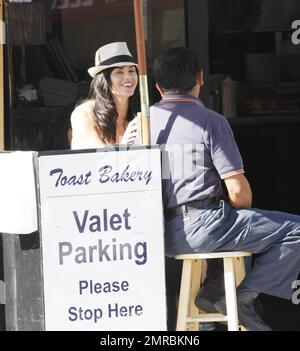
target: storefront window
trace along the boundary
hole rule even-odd
[[[298,21],[300,17],[300,2],[296,0],[255,0],[246,2],[241,0],[210,0],[209,5],[209,43],[211,102],[210,107],[230,118],[235,117],[283,117],[294,116],[298,118],[300,110],[300,47],[297,43]]]
[[[80,80],[86,80],[88,77],[86,69],[94,64],[94,54],[98,47],[114,41],[126,41],[132,53],[136,56],[135,33],[133,0],[57,0],[52,3],[53,29],[54,34],[58,36]],[[152,64],[152,58],[162,50],[171,46],[185,45],[184,16],[184,0],[169,0],[165,1],[151,0],[143,0],[144,11],[145,33],[147,51],[148,65]]]
[[[11,140],[10,149],[45,150],[66,148],[66,133],[70,124],[70,113],[78,102],[88,96],[91,78],[87,72],[88,68],[94,66],[94,54],[99,47],[114,41],[126,41],[133,55],[137,58],[133,0],[36,0],[29,3],[5,3],[8,27],[9,68],[11,81],[9,85],[9,121],[11,132],[6,132]],[[150,103],[156,101],[157,95],[151,72],[153,58],[164,49],[174,46],[185,45],[185,29],[184,0],[142,0],[143,8],[148,70],[149,93]]]

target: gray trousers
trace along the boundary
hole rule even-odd
[[[231,251],[248,251],[257,255],[253,266],[248,270],[242,285],[263,293],[287,299],[291,298],[293,281],[297,279],[300,268],[300,216],[286,213],[256,209],[235,209],[227,202],[222,200],[216,203],[208,205],[203,209],[192,209],[184,216],[178,216],[165,220],[165,247],[167,256],[173,256],[184,253]]]

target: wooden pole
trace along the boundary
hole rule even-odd
[[[150,122],[149,99],[148,91],[147,74],[146,55],[144,33],[143,15],[142,0],[134,0],[134,9],[135,25],[136,41],[137,51],[139,70],[139,80],[140,100],[141,104],[140,123],[140,128],[141,140],[142,144],[150,144]]]
[[[3,57],[3,49],[5,38],[5,25],[3,19],[3,0],[0,0],[0,151],[4,151],[4,69],[3,62],[4,64]]]

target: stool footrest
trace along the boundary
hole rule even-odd
[[[186,322],[190,323],[201,322],[211,322],[226,321],[228,320],[227,317],[219,313],[207,313],[202,316],[196,317],[188,317],[186,318]]]

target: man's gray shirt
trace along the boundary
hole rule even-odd
[[[223,196],[221,179],[243,172],[243,163],[230,126],[225,117],[204,107],[200,100],[190,95],[180,94],[165,94],[160,102],[151,107],[150,112],[151,144],[162,144],[162,151],[163,168],[162,172],[163,182],[163,197],[165,209],[170,208],[196,200]]]

